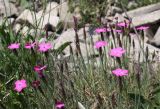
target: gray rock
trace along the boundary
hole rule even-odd
[[[63,22],[65,26],[72,25],[73,27],[73,20],[70,19],[73,19],[72,14],[67,10],[69,10],[68,3],[69,2],[61,2],[63,3],[59,5],[59,12],[60,20]]]
[[[114,6],[110,6],[107,12],[107,16],[113,16],[117,13],[122,13],[123,12],[121,8]]]
[[[15,3],[18,1],[16,0],[11,0],[8,2]]]
[[[135,8],[139,5],[134,1],[130,1],[132,2],[129,2],[127,7],[128,9]]]
[[[155,52],[160,52],[160,50],[157,48],[151,45],[146,43],[142,44],[142,40],[140,40],[141,42],[140,44],[139,41],[138,37],[140,37],[141,36],[136,37],[138,36],[134,34],[131,34],[131,38],[132,42],[134,41],[135,45],[133,48],[133,43],[131,43],[130,47],[130,56],[128,53],[127,55],[132,59],[137,62],[144,62],[146,53],[148,47],[149,56],[149,60],[153,61],[152,60],[152,54]],[[98,51],[95,49],[94,49],[93,45],[94,41],[95,42],[101,39],[99,34],[95,34],[92,36],[90,36],[88,32],[87,32],[87,41],[86,39],[87,44],[83,43],[85,42],[83,38],[83,29],[80,29],[78,32],[78,34],[80,42],[80,46],[82,54],[82,55],[84,58],[88,56],[92,55],[96,53],[97,55]],[[66,42],[72,42],[71,44],[74,54],[76,49],[75,42],[75,34],[74,29],[68,29],[68,30],[62,33],[59,37],[59,38],[54,41],[54,48],[56,48],[56,49]],[[65,55],[66,56],[70,56],[70,50],[68,46],[64,51]],[[109,37],[109,41],[112,42],[113,42],[113,38],[111,37]],[[156,54],[157,59],[160,59],[160,54]],[[91,42],[91,38],[93,39],[93,42],[92,44]],[[100,62],[99,58],[98,60],[97,58],[97,62]],[[125,37],[121,35],[120,35],[119,37]],[[140,52],[140,58],[138,58],[139,54]],[[106,52],[108,52],[108,49],[106,49]],[[86,28],[86,32],[87,30],[88,31],[88,28]],[[98,63],[97,65],[99,65]],[[141,44],[143,45],[140,45]]]
[[[16,22],[25,23],[26,21],[33,25],[33,23],[34,25],[36,21],[35,18],[36,13],[32,11],[28,10],[30,9],[25,9],[27,10],[24,10],[16,20]]]
[[[55,49],[56,49],[66,42],[72,42],[71,45],[74,52],[74,54],[76,49],[75,42],[75,33],[74,29],[68,29],[68,30],[62,33],[59,37],[60,38],[58,38],[54,41],[55,47],[54,45]],[[86,42],[88,43],[86,45],[84,39],[83,29],[81,28],[78,32],[78,33],[80,44],[81,51],[83,56],[86,57],[87,55],[87,53],[92,54],[93,54],[94,50],[93,52],[93,46],[91,42],[91,36],[90,36],[88,32],[86,32],[87,38]],[[68,46],[64,51],[64,52],[66,55],[67,56],[71,55],[70,54],[70,49]],[[93,39],[94,42],[98,40],[97,36],[95,35],[96,36],[93,36],[92,35]],[[88,28],[86,28],[86,31],[88,31]],[[87,50],[86,48],[87,46]]]
[[[29,10],[27,9],[25,10],[24,10],[21,14],[16,20],[16,22],[24,23],[27,22],[31,25],[39,28],[40,29],[44,29],[45,25],[49,23],[50,24],[54,27],[56,27],[59,22],[60,19],[58,18],[60,17],[54,16],[53,12],[51,13],[44,13],[44,12],[43,10],[37,13]]]
[[[59,6],[59,13],[60,19],[63,23],[65,25],[65,29],[68,28],[70,28],[74,26],[74,23],[73,16],[77,18],[78,21],[81,20],[82,17],[81,17],[80,13],[80,9],[78,7],[74,9],[76,10],[72,11],[74,12],[72,13],[69,12],[68,2],[67,1],[65,2],[61,2],[61,4]]]
[[[50,15],[51,14],[47,14],[42,17],[43,20],[38,19],[36,20],[40,21],[38,27],[40,28],[38,29],[42,29],[46,26],[45,25],[49,23],[50,24],[54,27],[56,27],[58,24],[60,20],[59,17]]]
[[[152,54],[155,52],[160,52],[160,49],[157,48],[151,45],[144,42],[144,43],[141,41],[142,44],[140,45],[138,38],[136,34],[132,34],[131,36],[131,40],[134,41],[135,45],[134,43],[135,47],[133,47],[133,42],[130,47],[132,47],[130,49],[131,53],[130,58],[134,60],[139,62],[143,62],[143,59],[145,59],[145,55],[147,51],[146,51],[148,47],[149,58],[148,56],[148,58],[151,62],[152,58]],[[160,60],[160,54],[156,54],[156,55]],[[139,60],[138,56],[140,52],[140,58]]]
[[[114,14],[118,13],[122,13],[123,12],[121,8],[113,6],[112,7],[112,13]]]
[[[15,19],[13,18],[9,18],[7,19],[6,20],[5,25],[8,26],[14,24]],[[1,25],[4,21],[3,19],[0,23]]]
[[[156,46],[160,46],[160,27],[159,27],[153,39],[148,41],[149,43]]]
[[[24,26],[21,31],[21,32],[25,37],[29,32],[29,27],[28,26]]]
[[[154,4],[152,5],[146,6],[132,10],[127,12],[127,14],[128,16],[132,18],[135,17],[139,16],[150,13],[155,11],[160,10],[160,3],[156,3],[158,4]],[[125,16],[127,15],[124,13],[122,14]]]
[[[121,22],[125,20],[126,20],[123,15],[116,13],[113,19],[113,22],[117,23],[115,22],[119,21],[117,22]],[[114,19],[114,18],[118,18],[119,19]]]
[[[135,27],[145,25],[151,26],[150,27],[149,29],[144,31],[145,35],[145,37],[146,35],[149,41],[148,42],[153,44],[153,42],[155,46],[156,45],[159,43],[157,40],[158,35],[154,35],[156,36],[153,35],[157,32],[155,31],[158,27],[155,26],[159,25],[160,21],[160,3],[156,3],[158,4],[155,4],[143,7],[129,11],[125,13],[123,13],[123,16],[126,16],[131,18],[132,20],[132,22],[131,27]],[[119,21],[117,22],[122,22],[123,20],[123,18],[118,16],[119,20],[118,18]],[[154,40],[153,38],[154,36]]]
[[[49,2],[46,7],[45,13],[48,14],[48,13],[52,16],[57,16],[58,14],[58,12],[59,4],[58,4],[55,2]]]
[[[18,14],[18,11],[15,5],[11,3],[9,3],[9,0],[0,0],[0,19],[1,21],[3,17],[7,17],[13,15],[14,14]]]
[[[68,19],[68,14],[70,14],[68,11],[69,7],[68,6],[68,2],[63,2],[63,3],[59,5],[59,10],[60,20],[65,21],[66,19],[67,17]]]
[[[146,14],[137,16],[132,18],[132,21],[133,25],[131,26],[135,25],[133,26],[138,26],[150,24],[154,24],[158,22],[160,22],[160,16],[159,18],[160,14],[160,10],[159,10]]]
[[[13,29],[16,33],[20,31],[19,30],[21,29],[21,24],[17,23],[18,24],[15,24]]]
[[[74,42],[75,40],[75,33],[74,29],[70,28],[72,29],[69,29],[61,34],[57,40],[56,38],[55,44],[55,48],[58,48],[59,47],[66,42]],[[84,34],[77,34],[79,35],[79,39],[80,39],[84,38],[81,36]],[[79,33],[83,32],[82,31],[82,29],[78,31],[81,31]]]
[[[146,41],[151,40],[152,40],[154,36],[154,33],[151,27],[149,29],[145,30],[144,29],[144,33],[145,39],[147,36],[148,40]]]

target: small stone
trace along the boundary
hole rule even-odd
[[[130,3],[129,1],[127,8],[130,9],[136,8],[138,5],[135,1],[131,1]]]
[[[21,24],[18,24],[18,23],[14,26],[13,30],[17,33],[21,28]]]
[[[148,43],[150,43],[150,44],[155,46],[160,47],[160,27],[159,27],[153,39],[149,40]]]

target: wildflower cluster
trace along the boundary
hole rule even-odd
[[[35,79],[31,81],[31,84],[31,85],[34,90],[39,89],[43,86],[42,85],[41,80],[42,80],[48,76],[46,74],[45,76],[45,71],[49,68],[48,65],[40,64],[36,65],[34,65],[32,66],[33,70],[38,77],[40,79]],[[41,41],[43,42],[29,42],[25,43],[24,48],[30,50],[38,51],[38,52],[42,53],[42,54],[47,52],[47,53],[53,48],[51,43],[49,42]],[[118,47],[115,43],[115,46],[110,48],[111,47],[108,47],[107,53],[106,53],[108,57],[112,58],[114,60],[119,59],[123,59],[126,52],[126,50],[121,46],[119,45]],[[128,27],[130,26],[129,22],[122,22],[115,25],[119,27],[120,28],[110,28],[102,27],[95,29],[95,31],[97,34],[101,34],[101,35],[106,32],[114,32],[120,34],[124,32],[124,30],[123,29]],[[26,91],[27,89],[25,88],[29,87],[29,80],[28,82],[26,78],[25,80],[23,76],[19,78],[21,79],[15,81],[14,84],[14,91],[19,92],[17,93],[22,93]],[[120,64],[117,68],[111,71],[112,75],[116,76],[116,78],[121,78],[124,76],[128,76],[129,72],[126,68],[125,70]],[[103,39],[94,43],[94,48],[100,50],[98,51],[103,52],[103,48],[105,48],[105,46],[109,46],[109,45],[111,43],[102,38]],[[18,50],[21,46],[21,44],[17,42],[15,43],[10,43],[12,44],[8,45],[8,49],[15,51],[19,51]],[[55,103],[55,107],[58,109],[64,109],[65,106],[63,102],[59,101],[56,101]],[[141,27],[136,27],[136,29],[141,31],[150,28],[147,26],[139,26]],[[62,89],[63,91],[63,88]]]
[[[24,48],[27,49],[31,49],[35,50],[33,49],[38,48],[38,51],[43,53],[48,52],[51,48],[52,50],[52,44],[48,42],[43,42],[39,43],[35,42],[29,42],[25,44]],[[18,93],[22,93],[24,90],[25,89],[28,87],[27,81],[24,79],[19,79],[21,80],[16,80],[14,84],[14,90],[18,92]],[[36,72],[38,74],[39,78],[44,78],[45,76],[43,72],[45,69],[46,71],[47,65],[37,65],[33,67],[35,73]],[[8,49],[12,50],[16,50],[20,48],[20,43],[13,43],[9,45],[8,48]],[[40,85],[40,80],[34,80],[31,84],[32,87],[35,88],[39,88],[41,84]],[[64,107],[64,103],[59,101],[55,103],[56,108],[59,109],[63,109]]]
[[[112,57],[119,58],[123,57],[121,56],[127,51],[121,47],[117,47],[115,48],[114,48],[109,51],[109,55]],[[123,69],[119,68],[118,68],[114,70],[113,69],[112,74],[113,74],[117,76],[127,76],[128,74],[128,70]],[[97,41],[96,43],[95,41],[94,48],[99,49],[106,46],[108,43],[109,42],[103,41]],[[95,29],[95,32],[99,34],[99,33],[110,32],[111,30],[110,28],[106,28],[102,27],[103,28],[99,28]],[[129,20],[128,22],[121,22],[117,24],[118,27],[127,28],[130,24]],[[149,26],[140,26],[135,29],[139,30],[145,30],[149,28]],[[118,33],[122,33],[122,30],[116,29],[114,29],[112,30]]]
[[[50,49],[52,48],[52,44],[48,42],[46,43],[47,42],[42,42],[38,44],[38,51],[42,52],[46,52]],[[13,43],[9,45],[8,48],[12,50],[14,50],[20,48],[20,43]],[[32,43],[26,43],[25,46],[26,49],[31,49],[35,47],[36,46],[36,42]]]

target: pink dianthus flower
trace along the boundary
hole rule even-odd
[[[27,87],[26,80],[22,79],[23,80],[17,80],[15,83],[15,88],[14,88],[17,92],[21,92],[23,89]]]

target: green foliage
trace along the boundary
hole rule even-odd
[[[106,11],[107,7],[107,0],[80,0],[74,1],[76,0],[69,0],[68,4],[69,4],[70,11],[72,12],[77,8],[81,9],[80,10],[80,13],[82,17],[82,22],[84,23],[88,22],[97,23],[97,18],[102,17],[100,16],[105,16],[107,9]]]
[[[114,5],[119,7],[122,8],[121,3],[123,6],[123,7],[127,8],[127,6],[129,2],[129,0],[116,0],[118,1],[114,0],[68,0],[69,7],[69,11],[72,12],[74,12],[76,8],[79,8],[80,9],[80,13],[82,17],[82,19],[81,23],[85,24],[87,21],[87,23],[100,24],[96,21],[98,21],[100,17],[104,17],[106,15],[109,8],[109,6]],[[159,2],[159,0],[136,0],[136,2],[138,5],[137,7],[133,7],[135,8],[148,5],[151,4]],[[126,10],[131,10],[129,9],[128,9]],[[131,9],[133,9],[132,7]]]

